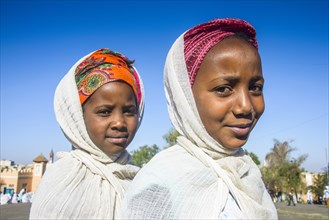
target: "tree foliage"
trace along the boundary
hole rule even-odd
[[[302,181],[301,176],[302,172],[304,171],[296,161],[292,161],[290,162],[285,162],[279,166],[278,167],[278,173],[281,178],[282,182],[282,188],[287,192],[291,189],[295,189],[295,192],[305,190],[305,185]]]
[[[249,155],[256,165],[260,165],[260,162],[258,156],[252,152],[248,152],[245,148],[244,151],[244,153],[247,155]]]
[[[271,152],[266,155],[266,165],[261,169],[264,182],[269,189],[275,191],[280,191],[288,193],[292,188],[296,192],[301,191],[306,189],[305,184],[302,182],[301,175],[304,170],[301,168],[301,164],[307,159],[307,155],[302,155],[295,159],[290,157],[291,153],[297,149],[292,147],[288,141],[281,142],[275,139],[274,142],[274,146],[271,150]]]
[[[282,191],[283,187],[282,184],[282,180],[283,178],[278,175],[277,170],[272,167],[262,167],[261,170],[263,180],[267,188],[273,191]]]
[[[132,156],[132,162],[138,166],[142,167],[143,166],[151,160],[153,156],[157,154],[160,150],[160,149],[157,145],[153,144],[155,145],[149,146],[145,145],[141,147],[137,150],[135,150],[131,152]],[[175,129],[171,128],[163,137],[167,144],[164,148],[167,148],[176,144],[177,142],[177,138],[179,135],[179,134]]]
[[[141,167],[143,166],[151,160],[153,156],[157,154],[160,150],[158,146],[154,144],[155,145],[149,146],[145,145],[136,150],[135,150],[131,152],[132,156],[132,163],[133,163],[138,166]]]
[[[321,173],[323,174],[317,174],[317,175],[313,183],[313,186],[310,187],[313,193],[317,196],[323,196],[323,192],[325,188],[328,184],[328,177],[326,173]]]
[[[167,134],[163,135],[164,140],[167,142],[167,145],[163,148],[167,148],[172,146],[176,144],[177,142],[177,138],[179,135],[179,133],[173,128],[171,128],[168,132]]]
[[[263,178],[264,181],[266,186],[271,190],[276,191],[280,191],[288,193],[293,188],[295,192],[304,191],[305,191],[306,187],[301,178],[301,175],[304,170],[295,162],[285,162],[281,164],[276,166],[267,167],[263,167],[261,170]]]

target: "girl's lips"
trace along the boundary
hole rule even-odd
[[[244,128],[240,127],[231,127],[231,128],[233,131],[235,133],[239,136],[244,136],[248,134],[250,130],[250,127],[242,127]]]
[[[251,128],[251,124],[247,124],[249,125],[237,125],[229,126],[232,131],[239,136],[245,136],[250,132]]]
[[[111,143],[116,144],[124,144],[126,143],[128,138],[126,137],[107,137],[106,140]]]

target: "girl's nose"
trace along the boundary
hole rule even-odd
[[[119,130],[126,127],[126,122],[123,114],[119,113],[115,114],[113,114],[111,125],[112,130],[113,129],[117,129]]]
[[[253,109],[253,108],[249,91],[248,89],[243,89],[237,94],[233,110],[233,113],[238,116],[238,115],[243,116],[249,115],[252,113]]]

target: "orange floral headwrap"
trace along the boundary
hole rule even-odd
[[[105,84],[111,82],[121,80],[131,86],[135,95],[136,99],[138,103],[140,102],[141,94],[138,77],[132,65],[133,61],[131,61],[123,55],[117,52],[114,52],[106,48],[105,49],[101,49],[94,52],[78,65],[75,71],[75,78],[78,89],[79,96],[81,105],[100,87]]]

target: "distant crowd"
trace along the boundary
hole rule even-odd
[[[288,193],[286,194],[280,191],[276,192],[269,190],[268,191],[271,196],[274,203],[279,203],[283,201],[285,201],[289,207],[291,205],[295,206],[298,203],[302,203],[302,196],[301,192],[299,193],[295,193],[293,189]],[[329,186],[325,186],[325,188],[323,192],[323,196],[321,195],[316,196],[316,199],[314,199],[314,196],[311,189],[307,190],[306,199],[306,203],[309,204],[323,204],[328,206],[329,208]]]
[[[0,190],[0,201],[1,205],[9,204],[12,203],[12,204],[19,203],[32,203],[33,193],[34,192],[28,192],[27,194],[25,189],[22,189],[18,194],[14,192],[12,193],[4,191],[3,194]]]

